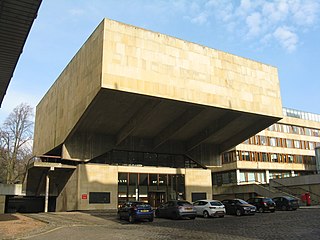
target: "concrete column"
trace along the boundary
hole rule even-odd
[[[236,175],[237,185],[239,185],[241,181],[240,175],[240,171],[238,168],[236,171]]]
[[[135,190],[136,197],[135,198],[136,201],[139,201],[139,191],[137,187]]]
[[[50,168],[46,175],[46,179],[45,192],[45,203],[44,212],[48,212],[48,206],[49,198],[50,188],[49,190],[50,182],[49,173],[54,170],[54,167],[50,167]]]
[[[45,203],[44,212],[48,212],[48,208],[49,194],[49,186],[50,182],[49,173],[51,171],[48,171],[46,175],[46,179],[45,192]]]
[[[267,170],[265,171],[266,183],[269,184],[269,176],[270,178],[269,174],[269,170]]]

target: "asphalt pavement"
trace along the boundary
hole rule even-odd
[[[226,215],[225,218],[215,218],[205,219],[199,216],[194,220],[173,220],[169,219],[155,218],[154,222],[139,222],[134,224],[130,224],[126,221],[118,219],[116,213],[104,212],[84,212],[52,213],[26,214],[26,216],[48,223],[46,227],[29,233],[19,239],[44,239],[48,240],[55,239],[66,239],[70,240],[89,239],[131,239],[135,240],[148,239],[184,239],[188,240],[195,239],[284,239],[320,239],[320,231],[319,227],[320,217],[320,208],[313,208],[302,208],[295,211],[277,211],[274,213],[258,213],[253,216],[243,216],[239,217]]]

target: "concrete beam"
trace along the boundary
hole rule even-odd
[[[162,101],[158,100],[148,100],[145,105],[134,114],[119,132],[116,137],[116,145],[118,145],[122,142],[139,126],[147,119],[149,118],[154,111],[156,111],[158,105],[160,105]]]
[[[154,140],[154,149],[158,148],[160,146],[170,139],[170,137],[171,137],[188,123],[194,118],[201,113],[204,109],[202,108],[193,107],[188,109],[184,112],[172,122],[164,129],[161,132]]]
[[[191,139],[187,144],[187,151],[190,151],[204,142],[211,137],[216,133],[227,126],[229,124],[236,118],[240,117],[242,115],[239,113],[233,112],[229,112],[214,121],[208,126],[198,134]]]
[[[264,129],[274,123],[272,120],[263,118],[257,118],[257,120],[252,124],[245,128],[241,131],[237,133],[231,138],[224,142],[225,143],[220,144],[219,151],[221,153],[231,148],[236,146],[240,142],[245,140],[257,133],[260,129]]]

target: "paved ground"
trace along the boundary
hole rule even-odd
[[[157,217],[153,223],[146,222],[142,222],[135,224],[130,224],[125,221],[119,221],[114,213],[83,212],[26,214],[25,216],[48,222],[45,227],[39,228],[35,231],[27,233],[24,237],[18,237],[14,239],[66,239],[70,240],[77,239],[137,239],[216,239],[301,239],[320,239],[320,230],[319,226],[320,218],[320,208],[316,209],[301,209],[291,212],[283,211],[278,211],[274,213],[264,213],[253,216],[245,216],[241,217],[231,216],[227,216],[224,218],[204,219],[199,217],[194,220],[181,220],[159,219]],[[0,239],[7,239],[2,237],[0,233]]]

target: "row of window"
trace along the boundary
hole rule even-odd
[[[297,134],[302,135],[319,137],[320,135],[320,130],[318,129],[309,128],[305,127],[296,126],[284,124],[277,123],[275,124],[274,124],[269,127],[268,128],[269,131],[273,131],[287,133]]]
[[[320,115],[318,114],[310,113],[297,110],[293,109],[285,108],[283,108],[283,115],[290,117],[298,118],[308,120],[320,122]]]
[[[153,166],[162,167],[183,168],[203,168],[199,164],[195,162],[191,159],[184,155],[170,154],[155,153],[149,152],[125,151],[117,150],[113,150],[98,157],[91,160],[90,163],[96,163],[117,165],[130,166]]]
[[[230,171],[214,173],[212,175],[212,184],[220,186],[224,184],[233,184],[237,182],[236,175],[236,171],[234,170],[235,171]],[[248,171],[240,171],[240,183],[249,183],[251,182],[266,183],[266,172],[264,171],[254,171],[256,172]],[[287,177],[304,175],[313,174],[313,172],[294,172],[292,175],[291,171],[287,171],[279,172],[270,171],[269,174],[269,179],[283,178]]]
[[[273,137],[269,137],[260,135],[256,135],[252,137],[243,142],[244,144],[259,145],[276,147],[289,148],[303,149],[310,150],[314,150],[316,146],[320,146],[320,142],[315,142],[299,140],[281,138]]]
[[[270,153],[261,152],[241,151],[231,151],[223,154],[222,155],[222,163],[225,164],[238,161],[244,161],[263,162],[267,162],[288,163],[301,163],[311,165],[315,165],[316,163],[315,156],[295,155],[288,154]]]

